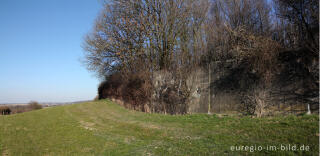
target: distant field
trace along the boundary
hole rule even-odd
[[[175,116],[156,114],[148,114],[127,110],[107,100],[92,102],[47,108],[45,109],[8,116],[0,116],[0,155],[8,155],[12,156],[19,155],[51,155],[53,156],[62,155],[177,155],[264,155],[268,154],[275,155],[318,155],[319,149],[318,127],[319,117],[316,115],[295,117],[297,116],[265,118],[235,117],[218,117],[214,115],[198,114],[193,115]],[[280,148],[283,145],[311,146],[309,151],[272,151],[264,149],[260,151],[248,152],[231,151],[231,146],[260,146],[265,148],[269,146],[275,146]]]

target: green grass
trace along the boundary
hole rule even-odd
[[[316,115],[295,116],[264,118],[236,117],[218,117],[214,115],[199,114],[189,115],[178,115],[174,116],[158,114],[145,114],[145,113],[127,110],[107,100],[55,107],[8,116],[0,116],[0,155],[29,155],[33,156],[40,155],[122,155],[216,155],[318,155],[319,149],[318,127],[319,117]],[[269,151],[265,150],[252,152],[248,151],[231,151],[231,146],[261,146],[265,148],[269,145],[281,147],[281,144],[284,145],[310,146],[310,151]]]

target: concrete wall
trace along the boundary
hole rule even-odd
[[[228,69],[233,67],[235,63],[232,61],[227,62],[219,62],[211,63],[209,70],[209,65],[205,68],[199,68],[192,72],[189,77],[187,81],[187,85],[191,90],[191,96],[188,103],[188,113],[208,113],[209,109],[210,104],[210,113],[214,113],[231,112],[237,111],[240,104],[239,98],[232,90],[224,91],[219,91],[215,89],[216,82],[222,77],[230,72]],[[209,76],[209,72],[210,71],[210,78]]]
[[[191,91],[191,95],[188,101],[188,113],[208,113],[209,108],[209,104],[211,113],[220,113],[239,112],[243,113],[244,105],[242,102],[243,90],[248,89],[249,91],[255,82],[254,71],[244,71],[245,67],[240,67],[236,59],[223,62],[219,61],[211,63],[209,70],[209,66],[194,70],[190,75],[187,81],[187,85]],[[298,78],[289,83],[280,79],[282,77],[290,76],[284,70],[276,76],[275,79],[272,83],[267,95],[267,100],[268,106],[266,109],[266,114],[289,113],[294,113],[294,114],[307,112],[308,103],[309,104],[313,113],[319,112],[319,105],[318,103],[319,97],[308,98],[302,95],[302,92],[310,89],[308,78]],[[298,74],[300,71],[296,71]],[[209,76],[209,71],[210,73],[210,79]]]

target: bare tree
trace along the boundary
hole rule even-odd
[[[277,17],[279,17],[282,25],[286,28],[282,30],[282,34],[286,34],[285,38],[288,42],[285,43],[292,48],[302,47],[306,47],[315,53],[318,53],[319,49],[319,1],[315,0],[274,0],[274,5],[275,3]]]
[[[139,99],[147,95],[150,100],[153,93],[162,94],[157,100],[162,101],[159,106],[151,106],[159,111],[175,113],[180,106],[176,103],[185,104],[190,94],[186,85],[186,81],[191,71],[203,65],[207,67],[210,62],[214,61],[235,60],[240,63],[245,63],[247,69],[260,79],[247,95],[254,104],[255,114],[262,116],[267,105],[267,95],[277,70],[276,66],[279,53],[283,48],[297,48],[306,47],[318,56],[319,23],[318,2],[314,0],[274,0],[272,4],[270,0],[158,0],[111,0],[105,2],[104,7],[97,19],[93,29],[85,38],[84,45],[87,67],[101,77],[107,79],[113,74],[119,76],[124,83],[132,85],[136,82],[141,90],[132,91],[132,96],[139,95]],[[156,89],[154,84],[155,74],[162,74],[170,80],[160,86]],[[312,66],[306,67],[316,75]],[[312,63],[317,65],[317,59],[312,59]],[[105,87],[114,89],[110,83],[105,83],[111,86]],[[104,85],[99,92],[103,92]],[[128,98],[134,101],[135,98]],[[152,84],[153,87],[147,86]]]

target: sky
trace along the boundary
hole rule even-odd
[[[92,72],[89,72],[81,61],[84,59],[84,51],[81,47],[84,41],[84,36],[92,30],[95,19],[102,8],[101,0],[4,0],[0,0],[0,103],[26,103],[32,100],[40,102],[68,102],[86,100],[92,100],[97,94],[97,87],[99,82]]]

